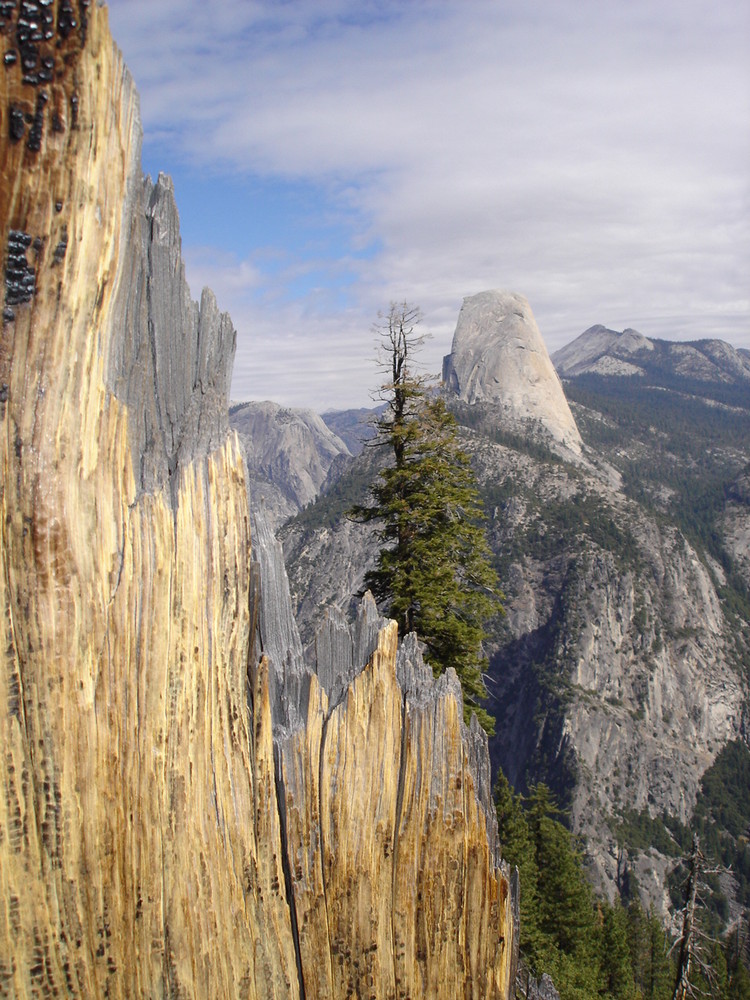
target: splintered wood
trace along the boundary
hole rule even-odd
[[[243,464],[235,436],[207,430],[203,398],[214,372],[217,401],[228,383],[234,334],[209,297],[191,313],[181,269],[176,220],[165,184],[147,189],[139,168],[140,128],[135,90],[98,4],[0,3],[0,30],[7,55],[0,76],[0,225],[4,251],[5,297],[0,352],[0,602],[4,646],[0,674],[0,996],[14,997],[202,998],[508,997],[513,929],[507,879],[495,865],[462,743],[460,706],[449,689],[425,706],[409,705],[395,678],[395,631],[386,628],[374,658],[333,711],[313,677],[306,726],[274,744],[267,662],[252,656],[256,612]],[[173,282],[175,314],[192,316],[190,329],[173,331],[168,351],[147,342],[160,324],[150,243],[173,231],[162,278]],[[164,365],[173,365],[183,336],[193,370],[172,403]],[[176,438],[179,426],[205,434],[202,444]],[[156,213],[170,225],[155,234]]]

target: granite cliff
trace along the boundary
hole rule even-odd
[[[309,409],[284,407],[269,401],[253,401],[233,405],[230,409],[230,424],[240,439],[247,468],[252,506],[258,506],[262,503],[272,526],[276,527],[315,499],[324,486],[329,475],[334,476],[342,458],[350,456],[349,448],[324,422],[321,417]]]
[[[4,640],[0,678],[0,994],[11,997],[507,997],[513,976],[515,925],[512,888],[497,853],[486,743],[477,729],[464,727],[456,677],[433,681],[411,640],[398,649],[395,632],[366,601],[352,629],[333,617],[323,626],[313,669],[303,664],[277,548],[261,519],[251,532],[245,469],[237,437],[228,429],[227,396],[235,333],[208,291],[194,304],[185,285],[172,184],[141,176],[139,109],[133,83],[108,33],[106,10],[83,0],[26,0],[0,4],[0,30],[5,50],[0,107],[0,232],[5,250],[5,296],[0,354],[0,593]]]

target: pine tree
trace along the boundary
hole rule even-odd
[[[727,995],[730,1000],[750,1000],[750,974],[746,965],[750,957],[750,928],[748,924],[749,916],[746,911],[735,924],[732,930],[728,935],[725,943],[726,951],[727,970],[729,978]]]
[[[628,917],[620,901],[616,899],[614,905],[603,904],[601,967],[604,992],[618,1000],[632,1000],[635,994],[635,983],[631,955],[628,938]]]
[[[674,977],[674,970],[669,955],[669,940],[663,926],[656,915],[652,911],[648,918],[648,991],[643,994],[649,1000],[669,1000],[672,995],[672,984]]]
[[[531,788],[527,816],[530,829],[536,845],[536,856],[540,886],[544,886],[540,924],[543,930],[554,937],[558,945],[564,952],[572,954],[586,951],[595,935],[594,902],[593,893],[585,876],[581,856],[574,844],[571,833],[556,817],[560,814],[546,785],[539,783]]]
[[[520,892],[520,953],[531,969],[539,969],[546,942],[539,929],[540,900],[535,846],[526,817],[521,796],[514,791],[504,773],[499,770],[495,785],[494,794],[497,817],[501,856],[512,867],[517,867],[519,872]]]
[[[586,879],[581,857],[567,828],[559,821],[560,811],[556,806],[548,787],[540,783],[530,789],[526,814],[536,854],[539,908],[537,919],[542,944],[537,961],[537,971],[549,971],[563,1000],[590,1000],[600,995],[602,938],[601,921],[597,921],[593,892]]]
[[[645,1000],[671,1000],[674,977],[674,972],[669,957],[669,941],[663,926],[653,912],[646,914],[639,900],[635,899],[627,907],[628,941],[634,978],[638,994]]]
[[[750,1000],[750,975],[741,960],[731,972],[730,977],[728,993],[729,1000]]]
[[[632,994],[632,975],[628,963],[627,940],[617,927],[611,936],[615,945],[612,970],[608,970],[602,956],[605,943],[603,908],[607,904],[600,904],[598,920],[592,891],[587,882],[580,857],[570,833],[557,818],[560,814],[547,787],[543,783],[533,787],[526,801],[514,792],[501,772],[494,787],[502,856],[510,863],[518,866],[520,875],[521,930],[520,949],[522,961],[534,976],[550,973],[562,1000],[598,1000],[602,996],[631,998]],[[621,969],[625,970],[625,990],[621,991],[618,978]],[[617,990],[609,993],[610,980]]]
[[[500,610],[496,575],[490,563],[490,551],[482,525],[483,512],[468,456],[459,446],[456,421],[440,396],[430,393],[427,379],[416,371],[414,356],[425,339],[415,331],[420,319],[419,310],[405,304],[392,306],[384,323],[377,328],[382,341],[381,368],[387,376],[379,397],[387,404],[376,425],[375,445],[387,447],[392,458],[372,490],[372,501],[349,512],[356,520],[378,522],[382,546],[375,569],[366,575],[366,584],[390,616],[398,622],[400,635],[415,631],[426,646],[425,658],[437,675],[449,667],[455,669],[463,689],[465,718],[475,711],[482,726],[492,734],[495,722],[481,705],[487,694],[482,674],[488,662],[482,653],[485,622]]]

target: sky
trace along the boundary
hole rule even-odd
[[[618,331],[632,326],[648,337],[687,340],[713,336],[750,349],[750,4],[745,0],[155,0],[108,0],[110,25],[140,91],[145,173],[167,172],[174,179],[187,272],[193,298],[208,284],[238,329],[232,400],[267,399],[320,411],[370,405],[378,380],[374,325],[393,301],[420,305],[428,338],[421,358],[426,371],[439,374],[464,297],[495,287],[526,295],[550,353],[598,322]]]

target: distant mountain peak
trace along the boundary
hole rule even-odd
[[[274,528],[312,501],[320,492],[335,462],[342,456],[350,456],[349,448],[312,409],[286,407],[268,400],[247,402],[230,407],[230,425],[239,435],[255,497],[263,497],[267,517]]]
[[[552,355],[552,361],[561,377],[572,377],[585,374],[617,376],[643,376],[657,365],[662,373],[667,372],[680,377],[706,382],[733,383],[750,380],[750,354],[717,339],[706,339],[689,342],[677,342],[648,338],[630,327],[619,333],[599,324],[589,328],[573,341]]]
[[[448,389],[466,403],[488,403],[498,405],[508,423],[540,426],[554,441],[580,455],[581,438],[529,304],[524,296],[514,292],[490,290],[465,298],[459,315],[450,355],[444,357],[443,379]]]
[[[643,369],[635,362],[634,355],[646,351],[653,351],[654,343],[632,328],[619,332],[598,324],[589,328],[573,341],[552,355],[552,361],[560,375],[574,375],[586,372],[607,375],[643,375]]]

